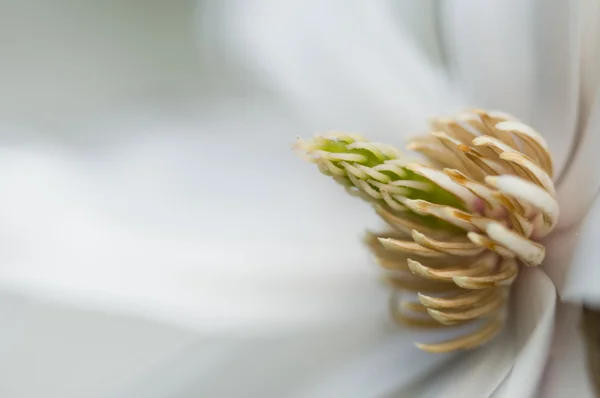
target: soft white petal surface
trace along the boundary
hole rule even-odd
[[[321,131],[331,129],[363,132],[373,139],[402,144],[407,134],[420,132],[427,117],[447,113],[461,106],[450,94],[443,75],[429,64],[407,32],[398,15],[398,7],[391,1],[348,2],[343,0],[323,1],[292,0],[288,1],[264,0],[249,2],[237,0],[209,1],[201,7],[200,37],[210,41],[235,62],[256,73],[257,80],[263,82],[292,106],[303,118],[309,131]]]
[[[581,63],[581,105],[580,109],[581,115],[580,121],[584,121],[588,120],[590,111],[594,105],[598,88],[600,87],[600,47],[597,42],[600,38],[600,3],[592,0],[587,0],[583,1],[579,1],[580,10],[579,12],[581,28],[580,33],[581,37],[580,41]]]
[[[126,397],[122,392],[178,353],[192,349],[199,338],[196,333],[180,330],[171,326],[137,319],[56,306],[28,297],[3,291],[0,295],[0,315],[4,325],[0,330],[0,350],[4,357],[0,364],[0,390],[3,398],[42,397],[51,398],[80,398],[84,396],[89,398]],[[167,398],[175,395],[128,395],[143,398],[156,397]],[[168,384],[169,378],[161,378],[162,384]]]
[[[546,249],[546,256],[541,266],[544,271],[552,280],[559,295],[564,299],[564,290],[574,263],[573,259],[579,244],[581,226],[581,222],[567,229],[555,231],[542,241]]]
[[[572,248],[570,272],[565,280],[565,285],[563,289],[562,295],[564,299],[578,302],[582,301],[589,305],[596,307],[600,307],[600,292],[598,288],[598,281],[600,281],[600,267],[598,267],[600,260],[600,248],[598,244],[598,236],[600,236],[600,200],[597,198],[591,210],[587,215],[585,221],[573,227],[572,231],[578,238],[574,243]]]
[[[200,122],[181,117],[161,120],[155,116],[150,124],[123,127],[123,143],[98,149],[64,149],[26,146],[3,148],[0,158],[1,198],[4,249],[0,283],[61,299],[179,321],[203,328],[229,327],[247,322],[259,327],[278,325],[330,322],[347,319],[376,319],[385,309],[385,294],[374,278],[376,269],[365,266],[366,253],[358,241],[365,225],[375,218],[368,206],[344,195],[342,189],[326,179],[315,178],[313,169],[295,157],[288,145],[293,132],[288,120],[272,120],[269,126],[238,114],[238,121],[227,122],[225,117],[207,108],[213,119]],[[255,131],[255,137],[237,133],[241,131]]]
[[[402,386],[427,375],[440,364],[445,362],[453,356],[425,355],[408,341],[415,337],[414,333],[402,332],[387,325],[373,323],[358,328],[350,327],[343,330],[329,327],[264,336],[251,335],[226,339],[217,336],[199,341],[196,345],[164,362],[124,390],[123,396],[141,396],[148,398],[203,396],[234,397],[262,396],[267,397],[294,397],[326,398],[339,396],[357,398],[386,396]],[[235,375],[235,384],[231,379],[230,375]]]
[[[534,396],[544,373],[545,367],[551,351],[555,321],[556,292],[551,280],[538,268],[525,268],[521,273],[515,286],[513,302],[513,318],[517,349],[518,353],[515,359],[510,376],[504,382],[494,397],[518,398]]]
[[[600,189],[600,159],[597,154],[600,147],[600,96],[597,96],[596,101],[590,112],[590,118],[585,125],[585,128],[579,139],[578,146],[574,154],[573,159],[557,191],[557,195],[561,208],[561,218],[557,228],[563,228],[573,225],[585,217]]]
[[[577,51],[578,32],[576,3],[555,1],[540,3],[530,0],[498,0],[482,2],[459,0],[443,3],[442,23],[449,61],[455,76],[458,89],[462,90],[473,106],[504,111],[514,115],[542,132],[552,152],[557,173],[561,170],[568,158],[575,134],[579,84],[579,55]]]
[[[581,306],[577,304],[563,303],[558,305],[555,325],[556,323],[552,349],[542,382],[539,394],[539,398],[561,398],[566,397],[589,398],[595,397],[594,388],[589,377],[587,366],[586,347],[582,337],[581,326]]]

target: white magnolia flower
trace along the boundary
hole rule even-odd
[[[146,318],[195,331],[199,342],[183,352],[162,355],[163,362],[137,376],[125,396],[155,397],[180,395],[226,397],[337,397],[426,396],[591,397],[578,326],[581,302],[600,305],[597,238],[600,201],[595,199],[600,183],[597,155],[600,105],[595,99],[599,80],[598,5],[591,1],[410,1],[204,0],[198,6],[199,47],[207,79],[201,87],[207,96],[199,107],[179,106],[105,121],[91,120],[88,136],[114,139],[83,154],[71,148],[24,145],[3,147],[0,157],[1,207],[4,239],[0,286],[80,307]],[[508,112],[541,132],[554,159],[554,182],[561,215],[554,232],[542,241],[547,251],[541,267],[521,267],[512,289],[508,322],[501,333],[486,345],[462,355],[425,353],[414,346],[424,335],[389,324],[385,290],[377,281],[377,271],[356,237],[378,220],[366,205],[342,195],[333,183],[316,177],[286,151],[290,136],[328,129],[367,132],[372,140],[397,143],[421,129],[427,117],[452,114],[473,105]],[[438,342],[452,336],[440,329],[424,343]]]

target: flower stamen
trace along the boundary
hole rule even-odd
[[[432,133],[414,139],[406,146],[427,158],[427,164],[401,159],[399,151],[388,145],[370,142],[356,135],[335,133],[297,144],[297,148],[325,174],[331,176],[349,192],[373,204],[376,212],[393,230],[380,233],[368,233],[365,240],[377,262],[386,272],[386,281],[391,289],[390,312],[396,322],[410,327],[429,328],[468,326],[470,331],[459,330],[457,337],[434,344],[416,344],[419,348],[431,352],[445,352],[476,347],[490,340],[501,330],[506,315],[507,299],[511,285],[519,273],[519,264],[534,266],[541,264],[545,255],[545,247],[534,240],[546,235],[557,225],[559,210],[552,178],[552,160],[544,139],[531,128],[502,113],[476,110],[460,114],[455,118],[438,118],[431,121]]]

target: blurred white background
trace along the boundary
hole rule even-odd
[[[2,3],[1,45],[3,63],[0,83],[3,88],[0,107],[3,122],[32,127],[39,127],[55,136],[75,128],[78,124],[103,114],[118,111],[142,101],[166,101],[198,96],[201,92],[199,78],[203,77],[200,54],[196,50],[194,15],[196,7],[193,1],[160,2],[152,1],[141,4],[134,1],[81,2],[61,1],[51,3],[40,1],[10,2]]]
[[[195,43],[194,2],[77,1],[6,1],[0,7],[0,53],[2,58],[0,71],[0,134],[4,147],[28,145],[76,146],[116,142],[119,138],[113,129],[90,132],[90,125],[120,116],[138,105],[167,103],[195,98],[201,93],[202,67]],[[146,377],[159,364],[191,346],[198,337],[192,333],[152,322],[95,311],[82,311],[70,306],[52,304],[4,288],[0,298],[0,317],[3,325],[0,331],[0,397],[117,397],[137,379]],[[155,396],[170,396],[169,390]]]

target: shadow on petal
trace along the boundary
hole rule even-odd
[[[586,354],[581,328],[582,327],[581,304],[562,303],[557,307],[556,326],[551,353],[543,380],[540,389],[540,397],[549,398],[575,397],[580,398],[591,398],[595,396],[592,385],[588,376]],[[595,341],[599,341],[595,335]]]
[[[600,293],[597,287],[597,282],[600,277],[600,270],[597,266],[600,256],[600,248],[598,245],[598,237],[600,233],[600,199],[597,198],[592,208],[584,221],[570,229],[571,235],[565,240],[572,243],[565,248],[573,253],[566,259],[571,261],[563,263],[564,268],[563,273],[568,272],[564,277],[565,283],[561,295],[563,299],[570,301],[582,301],[587,305],[594,307],[600,305]]]

